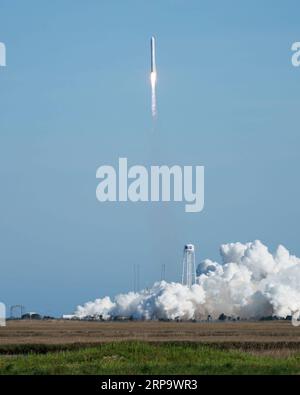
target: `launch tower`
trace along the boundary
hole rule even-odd
[[[182,284],[187,286],[190,288],[196,281],[195,257],[195,248],[193,244],[186,244],[184,248],[183,262],[182,277]]]

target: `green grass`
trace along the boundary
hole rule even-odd
[[[63,351],[51,351],[47,353],[31,353],[20,355],[0,355],[0,374],[53,374],[140,374],[300,374],[300,353],[287,357],[274,357],[258,355],[253,355],[247,352],[232,350],[223,350],[212,346],[196,344],[173,344],[175,343],[152,344],[144,342],[116,342],[85,348]]]

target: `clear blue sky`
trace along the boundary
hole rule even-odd
[[[299,162],[300,135],[298,117],[300,102],[300,68],[292,68],[290,46],[300,39],[299,1],[271,1],[125,0],[75,0],[29,1],[0,0],[0,40],[7,46],[7,68],[0,68],[0,258],[1,276],[0,299],[7,304],[23,303],[28,310],[49,314],[72,312],[77,304],[99,297],[132,289],[132,265],[140,263],[141,286],[151,285],[160,275],[161,264],[166,263],[167,280],[179,280],[183,244],[190,241],[196,244],[198,260],[209,257],[217,260],[219,244],[228,242],[260,239],[272,249],[280,242],[295,254],[300,256],[299,231],[300,207]],[[128,157],[130,164],[204,165],[206,174],[205,210],[198,214],[185,214],[183,205],[101,204],[95,198],[97,167],[103,164],[116,165],[120,156]],[[151,34],[157,37],[158,97],[158,116],[156,134],[152,133],[149,80],[149,41]]]

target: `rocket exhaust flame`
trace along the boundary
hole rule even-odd
[[[151,42],[150,40],[151,48],[151,71],[150,75],[151,89],[151,107],[152,117],[155,118],[157,114],[156,97],[156,87],[157,75],[156,70],[155,51],[155,38],[151,36]]]
[[[156,103],[156,72],[151,72],[150,76],[151,84],[151,107],[152,117],[155,118],[157,114]]]

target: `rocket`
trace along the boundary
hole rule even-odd
[[[153,119],[155,119],[157,114],[156,103],[156,84],[157,76],[156,69],[155,50],[155,39],[152,35],[150,43],[151,51],[151,70],[150,74],[151,90],[151,107],[152,115]]]
[[[152,35],[150,43],[151,45],[151,73],[156,73],[156,69],[155,52],[155,39]]]

